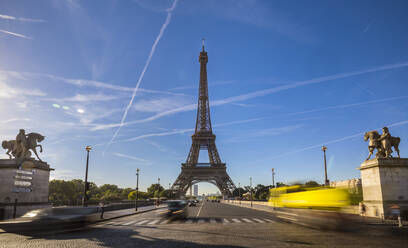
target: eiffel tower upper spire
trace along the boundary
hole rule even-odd
[[[200,79],[199,88],[198,107],[196,124],[195,133],[207,133],[212,134],[212,129],[210,115],[209,101],[208,94],[207,68],[208,57],[204,47],[204,40],[203,38],[202,50],[199,55],[200,69]]]

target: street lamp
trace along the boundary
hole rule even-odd
[[[240,202],[239,200],[241,206],[241,191],[240,182],[238,183],[239,187],[238,189],[239,191],[239,196]]]
[[[156,191],[158,191],[157,206],[160,204],[160,178],[158,178],[158,190]]]
[[[274,168],[272,168],[272,188],[275,188],[274,176],[275,176]]]
[[[138,202],[137,204],[138,198],[138,191],[139,175],[139,170],[140,172],[139,168],[137,168],[136,172],[137,180],[136,187],[136,191],[135,206],[135,211],[138,211],[138,204],[137,206]]]
[[[322,146],[321,150],[324,152],[324,161],[325,177],[325,185],[327,186],[329,185],[329,181],[327,176],[327,172],[326,157],[326,152],[327,148],[326,146]]]
[[[253,200],[252,197],[253,199],[252,194],[252,177],[250,177],[250,195],[251,207],[253,207],[253,203],[252,200]]]
[[[92,149],[91,146],[87,145],[85,149],[86,149],[87,153],[86,167],[85,180],[84,191],[83,195],[82,204],[83,207],[87,206],[87,191],[89,190],[88,177],[88,171],[89,157],[89,153]]]

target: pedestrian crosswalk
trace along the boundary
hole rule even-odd
[[[249,224],[270,223],[274,220],[267,218],[197,218],[175,219],[169,219],[163,218],[159,219],[157,218],[155,219],[143,219],[128,221],[130,220],[123,221],[119,220],[115,220],[109,221],[105,223],[101,223],[101,225],[126,226],[154,225],[173,224]]]

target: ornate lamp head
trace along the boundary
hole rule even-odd
[[[87,147],[85,148],[88,152],[92,150],[92,147],[88,145],[89,146],[85,146]]]

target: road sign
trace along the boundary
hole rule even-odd
[[[33,175],[35,172],[35,170],[30,170],[32,171],[28,170],[16,170],[16,173],[19,174]]]
[[[32,192],[32,189],[30,188],[14,188],[13,187],[12,192],[17,193],[25,193]]]
[[[28,180],[32,180],[33,178],[29,176],[23,176],[18,175],[14,176],[15,179]]]
[[[22,187],[26,186],[27,187],[32,185],[32,183],[27,181],[14,181],[14,185],[17,186],[24,186]]]

